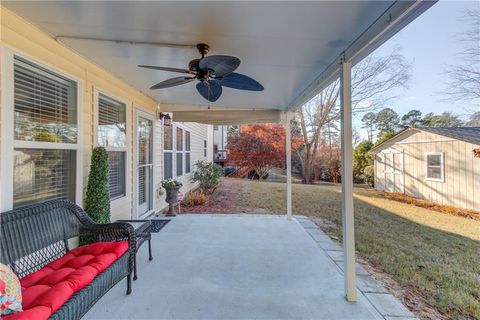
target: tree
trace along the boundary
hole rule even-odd
[[[228,136],[227,145],[229,152],[228,159],[237,165],[244,167],[251,167],[261,179],[265,176],[272,167],[283,167],[285,162],[285,130],[283,126],[278,124],[253,124],[251,125],[242,125],[238,134],[232,134]],[[292,142],[292,149],[295,150],[299,145],[299,140],[293,137]]]
[[[362,176],[364,172],[365,167],[373,164],[373,159],[370,152],[374,144],[370,141],[362,141],[353,151],[353,171],[354,177],[358,178]]]
[[[383,133],[377,140],[373,146],[374,147],[378,146],[379,145],[385,141],[388,140],[396,135],[397,134],[393,131],[390,131]]]
[[[432,127],[452,127],[463,126],[464,122],[458,117],[460,116],[455,115],[450,112],[446,111],[439,115],[435,115],[434,113],[429,113],[425,115],[421,122],[423,126]]]
[[[480,111],[477,111],[471,115],[469,120],[467,124],[469,126],[480,126]]]
[[[376,129],[376,113],[371,111],[367,113],[363,116],[361,120],[363,124],[362,127],[363,128],[367,129],[368,139],[371,143],[373,140],[373,134]]]
[[[393,52],[385,56],[380,56],[374,53],[366,57],[352,69],[352,106],[354,112],[367,112],[373,110],[393,98],[391,89],[405,87],[410,77],[410,66],[396,48]],[[300,160],[303,183],[312,183],[313,169],[318,148],[321,131],[325,126],[338,120],[340,115],[338,101],[340,84],[338,79],[321,92],[297,111],[300,134],[303,140],[303,148],[298,149],[298,156]]]
[[[421,124],[422,118],[422,112],[418,110],[414,109],[415,110],[411,110],[402,116],[401,120],[401,124],[404,128],[409,127],[416,127]]]
[[[476,10],[467,10],[462,19],[466,24],[466,28],[459,38],[464,45],[463,51],[458,53],[458,64],[446,66],[446,74],[448,80],[445,87],[444,94],[451,100],[456,101],[460,100],[467,101],[480,101],[480,14],[480,10]]]
[[[395,131],[399,124],[400,120],[398,115],[393,109],[389,108],[385,108],[383,109],[377,113],[376,118],[376,126],[379,131],[380,136],[381,135],[386,132]]]
[[[104,147],[97,147],[93,149],[86,193],[85,208],[86,213],[97,223],[101,223],[102,224],[110,222],[110,206],[109,183],[109,172],[108,155]]]

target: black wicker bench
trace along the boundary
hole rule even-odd
[[[104,271],[95,276],[87,286],[75,293],[58,309],[51,315],[50,319],[79,319],[112,287],[122,279],[127,278],[127,294],[131,294],[131,284],[136,241],[133,229],[128,223],[95,224],[80,207],[68,201],[57,200],[20,208],[0,214],[0,262],[9,266],[20,278],[37,271],[49,263],[63,257],[69,250],[69,239],[79,236],[86,236],[98,242],[108,242],[127,241],[128,249]]]

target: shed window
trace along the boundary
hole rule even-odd
[[[428,153],[426,156],[426,176],[428,180],[443,181],[444,179],[444,158],[443,153]]]

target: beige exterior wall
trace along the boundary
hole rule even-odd
[[[158,102],[131,86],[127,84],[97,65],[55,41],[51,36],[43,32],[25,20],[1,6],[1,43],[2,55],[7,50],[12,51],[47,67],[73,78],[79,82],[82,114],[80,121],[81,133],[80,131],[81,144],[80,148],[82,172],[78,186],[83,189],[83,195],[87,184],[91,153],[94,143],[94,92],[99,90],[108,94],[113,98],[121,100],[127,104],[127,135],[128,140],[127,165],[129,169],[126,197],[112,202],[112,220],[132,218],[134,214],[134,193],[135,189],[134,172],[134,148],[135,110],[140,110],[155,115],[158,106]],[[155,121],[154,136],[154,210],[160,210],[166,205],[163,200],[158,194],[158,187],[163,176],[163,151],[162,147],[163,135],[161,121]],[[203,159],[203,140],[207,138],[208,126],[188,123],[183,126],[192,133],[192,163],[199,159]],[[187,176],[182,178],[185,185],[184,191],[192,187]],[[4,108],[14,108],[3,101],[0,106],[0,112]],[[0,163],[6,157],[13,156],[8,154],[0,154]],[[0,192],[4,189],[12,186],[1,185]],[[5,137],[0,136],[0,144],[4,143]],[[77,199],[77,203],[82,204],[84,199]],[[2,203],[2,211],[6,206]],[[6,78],[2,76],[2,82]],[[5,95],[2,91],[2,99]],[[2,121],[0,126],[4,125]]]
[[[415,197],[432,201],[441,204],[480,211],[480,158],[474,158],[472,150],[480,146],[462,141],[431,133],[417,130],[409,130],[375,150],[375,186],[377,190],[384,190],[383,154],[393,151],[403,151],[404,167],[404,188],[405,194]],[[430,152],[444,152],[444,182],[426,180],[426,155]]]

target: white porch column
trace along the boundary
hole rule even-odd
[[[351,74],[351,62],[347,61],[342,61],[341,66],[340,78],[341,84],[341,132],[342,170],[341,175],[342,179],[342,221],[343,235],[344,267],[345,291],[347,301],[355,302],[356,300],[355,250],[354,229],[353,187],[352,139],[352,119]]]
[[[291,159],[291,117],[292,113],[287,111],[285,115],[286,145],[286,173],[287,179],[286,183],[287,213],[287,219],[290,220],[292,219],[292,182]]]

